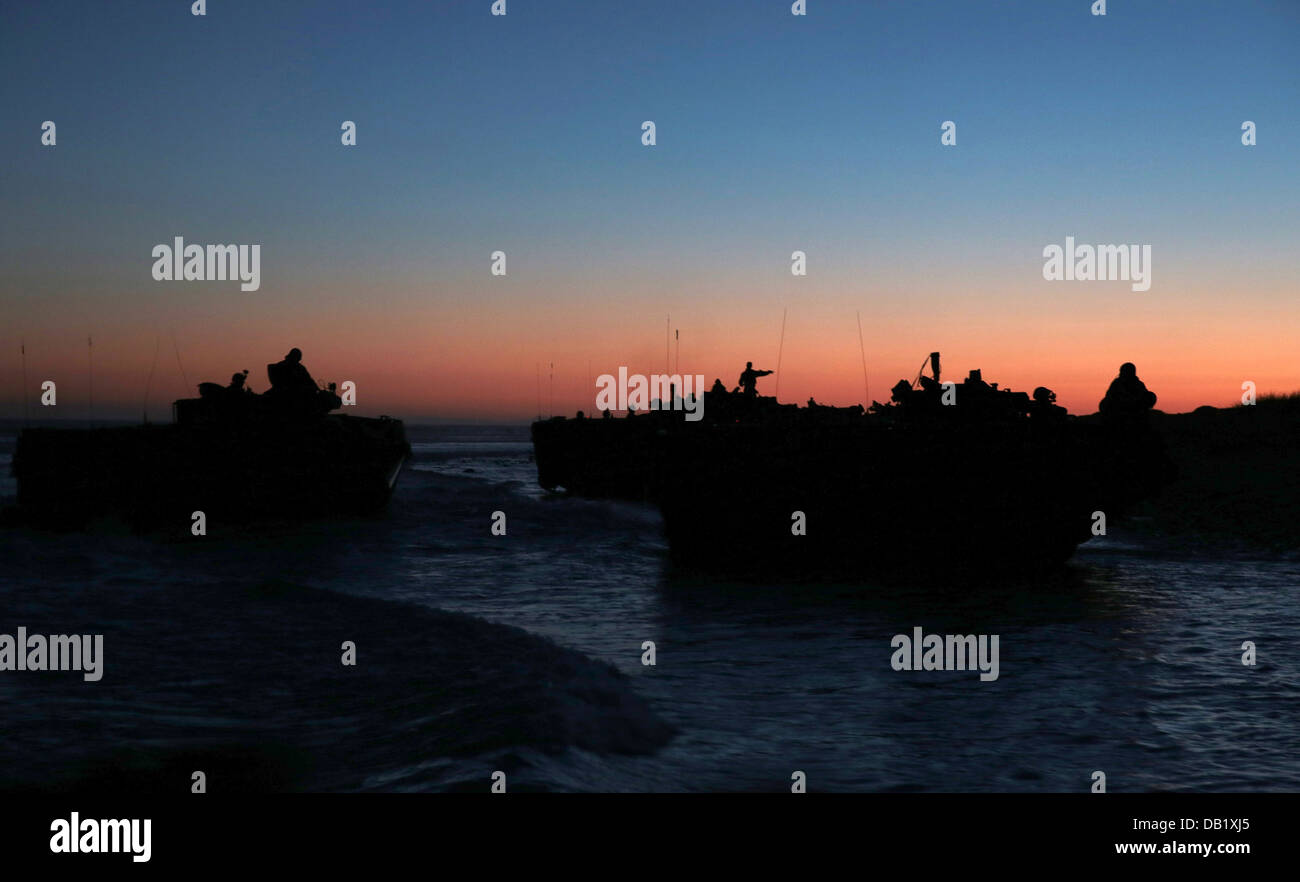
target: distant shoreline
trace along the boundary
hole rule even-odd
[[[1153,499],[1143,503],[1134,514],[1150,518],[1150,529],[1160,534],[1199,539],[1215,545],[1236,545],[1282,552],[1300,549],[1300,455],[1300,395],[1261,398],[1256,405],[1224,408],[1203,407],[1186,414],[1153,414],[1153,426],[1159,431],[1179,472],[1177,479]]]

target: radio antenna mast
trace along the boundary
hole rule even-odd
[[[173,346],[176,358],[185,387],[186,394],[190,394],[190,387],[187,376],[182,363],[176,336],[173,328],[171,334],[173,342]]]
[[[780,341],[778,353],[778,359],[776,372],[775,397],[779,399],[779,385],[781,376],[780,369],[783,351],[783,344],[788,308],[783,309],[783,316]]]
[[[143,413],[143,420],[146,424],[148,421],[147,411],[150,391],[153,377],[155,372],[157,360],[160,348],[160,337],[156,337],[156,345],[150,372],[147,381],[142,409]]]
[[[860,310],[857,313],[857,321],[864,380],[864,407],[868,407],[870,400],[867,368],[861,323]]]

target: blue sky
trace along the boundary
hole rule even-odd
[[[1272,310],[1294,293],[1300,197],[1300,2],[1110,2],[1106,17],[1091,16],[1088,2],[809,2],[807,17],[792,17],[788,1],[509,2],[507,17],[489,15],[490,0],[370,3],[210,1],[205,18],[191,16],[188,2],[6,4],[0,36],[0,167],[4,167],[0,305],[31,334],[55,335],[58,315],[77,314],[115,334],[114,317],[238,333],[237,309],[267,308],[268,321],[290,321],[295,310],[348,310],[361,301],[400,313],[425,296],[457,310],[477,301],[485,323],[548,298],[557,322],[613,301],[658,322],[665,311],[685,312],[715,291],[717,312],[696,317],[702,327],[752,302],[780,315],[792,241],[814,255],[820,298],[857,297],[863,277],[881,285],[880,315],[922,296],[931,310],[962,309],[961,287],[973,284],[986,305],[1022,319],[1043,245],[1073,234],[1081,241],[1154,243],[1157,283],[1179,284],[1182,303],[1203,302],[1250,274],[1250,288],[1233,295]],[[152,287],[147,248],[181,233],[191,242],[264,242],[266,297],[225,312]],[[486,253],[503,245],[534,282],[497,295],[481,289]],[[958,147],[938,147],[941,121],[957,122]],[[40,122],[58,122],[58,148],[40,147]],[[358,123],[358,147],[339,148],[342,120]],[[649,118],[659,127],[653,151],[640,145],[640,123]],[[1240,146],[1241,121],[1258,123],[1258,147]],[[552,334],[551,349],[573,344]]]

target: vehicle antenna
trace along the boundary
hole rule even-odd
[[[783,344],[786,322],[786,316],[788,308],[783,309],[783,316],[780,341],[778,353],[778,359],[776,373],[775,397],[779,398],[779,385],[781,376],[780,369],[783,351]]]
[[[865,349],[861,324],[860,309],[857,313],[857,321],[864,380],[864,407],[870,406],[866,403],[870,402],[867,367],[865,356]]]
[[[143,413],[143,422],[148,423],[147,410],[150,391],[160,347],[160,336],[156,336],[156,345],[150,372],[147,381],[142,409]]]
[[[176,337],[174,329],[173,328],[171,334],[173,342],[173,346],[176,358],[185,387],[186,394],[190,394],[190,387],[186,373],[182,364]]]

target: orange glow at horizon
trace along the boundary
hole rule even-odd
[[[1131,360],[1168,413],[1236,404],[1244,381],[1255,382],[1260,395],[1300,389],[1294,341],[1300,337],[1300,317],[1284,291],[1255,299],[1252,309],[1234,311],[1231,299],[1203,292],[1160,297],[1103,291],[1090,302],[1059,286],[1006,295],[994,310],[979,293],[917,296],[893,292],[834,292],[809,285],[797,298],[775,281],[743,291],[699,284],[668,297],[630,281],[619,298],[504,295],[483,282],[465,283],[466,293],[452,302],[409,288],[386,293],[387,306],[370,305],[367,298],[321,297],[319,309],[302,311],[303,293],[277,299],[220,295],[179,302],[156,297],[135,317],[86,302],[57,309],[36,299],[26,302],[26,322],[15,322],[0,364],[0,405],[11,419],[23,415],[17,328],[22,327],[27,346],[28,397],[34,417],[83,418],[89,405],[86,335],[69,329],[71,314],[82,315],[93,336],[95,413],[135,418],[147,407],[152,420],[166,419],[172,399],[194,394],[198,381],[227,382],[232,372],[247,368],[254,391],[267,388],[265,365],[297,345],[316,380],[357,383],[359,415],[387,414],[409,420],[526,421],[539,415],[594,411],[597,376],[626,366],[631,374],[702,373],[707,388],[717,376],[730,390],[747,360],[762,368],[781,372],[759,381],[759,392],[791,403],[866,404],[856,314],[861,310],[870,396],[883,403],[899,378],[912,380],[930,351],[942,352],[943,380],[960,382],[971,368],[982,369],[984,380],[1023,392],[1047,385],[1072,413],[1093,413],[1120,363]],[[36,403],[42,379],[59,381],[59,412],[41,412]],[[789,311],[782,345],[781,310]]]

